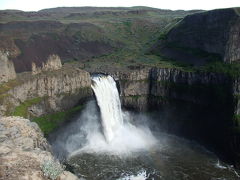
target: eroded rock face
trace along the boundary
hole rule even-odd
[[[2,117],[0,120],[0,179],[9,180],[23,179],[46,180],[49,178],[45,177],[42,171],[41,166],[46,160],[53,160],[54,158],[50,152],[51,148],[47,141],[44,137],[42,133],[37,124],[29,121],[29,120],[18,117]],[[65,177],[60,179],[68,180],[77,179],[77,177],[66,171],[59,177]]]
[[[153,104],[158,103],[164,98],[187,101],[193,103],[202,104],[206,104],[209,100],[209,94],[208,89],[215,88],[215,90],[218,86],[227,89],[229,85],[229,92],[230,94],[231,79],[228,77],[221,74],[214,73],[200,72],[191,72],[183,71],[178,69],[170,68],[142,68],[138,69],[125,71],[108,72],[103,70],[98,72],[109,74],[113,76],[118,83],[123,106],[129,108],[142,111],[152,109]]]
[[[165,37],[160,40],[153,49],[152,52],[156,54],[160,54],[176,60],[192,64],[197,66],[202,65],[206,63],[211,60],[221,60],[229,63],[240,60],[240,16],[237,8],[230,8],[228,9],[220,9],[216,10],[208,11],[187,16],[168,32]]]
[[[16,78],[16,73],[15,71],[13,62],[8,59],[8,54],[1,51],[0,52],[0,83],[6,82],[12,79]]]
[[[224,61],[226,62],[230,62],[230,63],[235,61],[239,61],[240,59],[240,27],[240,13],[237,13],[238,17],[239,16],[232,26],[230,30],[229,37],[226,49],[226,52],[224,57]]]
[[[90,96],[92,92],[90,88],[91,82],[90,74],[88,72],[81,70],[77,68],[65,68],[55,71],[46,71],[42,73],[32,76],[31,73],[20,74],[17,79],[17,84],[6,92],[1,100],[0,109],[0,115],[4,115],[8,111],[14,111],[15,107],[29,100],[35,99],[37,98],[39,102],[34,104],[29,108],[29,112],[34,116],[39,116],[48,113],[65,110],[70,108],[78,104],[82,100]]]
[[[41,67],[37,67],[35,63],[33,61],[32,64],[32,74],[34,75],[40,73],[44,71],[51,71],[58,70],[62,68],[62,65],[60,57],[57,55],[54,54],[49,56],[46,62],[42,62],[42,66]]]

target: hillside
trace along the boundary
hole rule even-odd
[[[212,61],[222,61],[227,63],[231,63],[236,62],[240,60],[239,46],[240,38],[240,23],[239,8],[230,8],[228,9],[220,9],[199,13],[194,14],[186,17],[181,21],[174,27],[164,34],[162,34],[161,38],[155,45],[151,51],[155,54],[162,55],[180,62],[189,63],[193,65],[198,66],[204,65]]]
[[[178,11],[164,10],[145,7],[119,8],[76,7],[60,8],[47,9],[36,12],[10,11],[0,11],[0,39],[1,37],[0,48],[1,50],[10,52],[10,57],[13,61],[17,72],[30,71],[32,62],[40,66],[50,54],[58,54],[64,62],[68,62],[79,61],[85,63],[86,67],[95,67],[113,64],[119,67],[140,64],[163,64],[168,66],[169,63],[161,62],[157,56],[148,56],[144,54],[154,43],[164,29],[171,26],[187,15],[199,11]]]

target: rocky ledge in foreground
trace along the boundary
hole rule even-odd
[[[64,171],[64,169],[57,160],[54,159],[51,153],[51,148],[47,141],[44,137],[41,131],[36,123],[31,122],[27,119],[22,118],[18,117],[2,117],[0,120],[0,179],[9,180],[45,180],[49,179],[68,180],[77,180],[78,178],[74,175],[68,171]]]

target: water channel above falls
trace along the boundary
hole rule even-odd
[[[156,120],[149,115],[143,113],[139,114],[131,112],[122,111],[116,84],[112,77],[108,76],[99,75],[92,77],[92,88],[96,96],[96,100],[89,101],[83,110],[68,124],[60,128],[49,136],[49,140],[52,145],[55,155],[60,159],[65,159],[72,171],[80,178],[90,180],[112,180],[116,179],[125,180],[143,180],[147,179],[180,180],[190,179],[199,180],[236,180],[240,178],[232,166],[220,162],[216,156],[199,145],[193,142],[188,141],[175,136],[162,133],[157,126]]]

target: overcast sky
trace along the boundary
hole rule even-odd
[[[173,9],[171,10],[182,9],[186,10],[193,9],[204,9],[206,10],[219,8],[238,7],[240,6],[240,0],[0,0],[0,9],[17,9],[27,11],[35,11],[46,8],[58,7],[67,6],[65,7],[74,6],[85,6],[114,7],[121,6],[125,7],[136,6],[146,6],[164,9]]]

